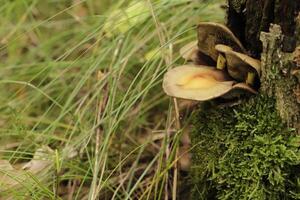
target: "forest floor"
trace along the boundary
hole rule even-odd
[[[182,134],[180,130],[175,129],[173,101],[163,93],[161,86],[162,76],[168,68],[185,63],[179,56],[179,49],[185,44],[196,39],[195,25],[200,21],[212,21],[223,22],[225,13],[221,8],[220,0],[215,0],[204,3],[200,1],[188,0],[68,0],[0,0],[0,161],[0,199],[153,199],[164,199],[182,191],[181,178],[177,179],[171,170],[177,162],[176,158]]]

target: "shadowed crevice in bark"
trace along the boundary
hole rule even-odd
[[[234,0],[228,0],[228,18],[227,20],[229,28],[233,31],[242,42],[251,55],[259,59],[260,54],[262,51],[262,44],[260,40],[260,32],[264,31],[268,31],[270,23],[274,23],[281,26],[284,37],[283,48],[283,52],[292,52],[295,48],[296,44],[295,33],[295,18],[300,10],[300,0],[244,0],[240,1]]]

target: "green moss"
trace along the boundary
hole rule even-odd
[[[233,107],[221,108],[217,108],[214,105],[209,108],[203,108],[195,115],[193,120],[194,128],[191,136],[193,145],[195,145],[193,152],[193,157],[192,176],[194,188],[192,193],[195,199],[276,199],[298,199],[300,196],[300,188],[297,183],[300,181],[300,167],[299,165],[300,161],[299,146],[300,138],[296,136],[295,131],[288,128],[284,124],[276,111],[274,100],[264,96],[257,96],[242,104]]]

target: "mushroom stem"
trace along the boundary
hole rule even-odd
[[[225,68],[226,64],[226,58],[221,54],[218,55],[217,64],[217,69],[220,69],[221,70]]]
[[[247,75],[246,84],[251,85],[255,84],[254,83],[255,77],[255,73],[251,72],[248,72]]]

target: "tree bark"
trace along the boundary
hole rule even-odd
[[[295,37],[296,23],[295,19],[300,9],[300,0],[228,0],[228,13],[227,24],[231,30],[235,33],[249,51],[252,56],[259,58],[262,51],[262,44],[260,40],[260,33],[268,31],[271,23],[275,24],[280,25],[282,30],[283,39],[282,46],[283,52],[292,52],[296,46],[296,42],[297,38]]]
[[[283,121],[291,127],[295,128],[299,131],[300,109],[298,101],[298,97],[297,92],[299,83],[296,78],[293,74],[293,71],[296,70],[296,66],[292,58],[293,54],[283,52],[284,37],[280,25],[272,25],[268,33],[262,31],[260,39],[262,40],[263,51],[261,55],[262,68],[261,87],[261,91],[267,95],[276,99],[276,108],[280,115]]]
[[[234,31],[244,44],[250,55],[261,59],[262,63],[261,92],[265,93],[269,96],[276,98],[276,107],[284,122],[286,122],[292,127],[299,128],[300,112],[299,104],[297,98],[298,82],[292,72],[297,68],[292,58],[293,54],[291,54],[300,43],[299,36],[300,23],[297,17],[300,10],[300,0],[228,0],[229,9],[227,23],[229,27]]]
[[[230,179],[238,180],[233,172],[236,168],[247,162],[251,165],[255,162],[265,164],[263,159],[267,159],[270,155],[251,161],[257,154],[253,153],[253,148],[258,143],[249,143],[243,140],[255,140],[256,136],[241,138],[230,138],[230,142],[227,141],[227,137],[223,130],[233,135],[241,132],[241,126],[250,127],[254,130],[242,130],[244,134],[251,134],[257,130],[266,125],[266,132],[262,133],[262,137],[278,127],[284,126],[288,129],[292,128],[296,132],[300,134],[300,47],[296,47],[300,45],[300,0],[228,0],[227,20],[226,24],[241,41],[251,56],[261,60],[262,73],[260,79],[261,85],[258,98],[244,99],[244,105],[235,106],[216,110],[215,106],[202,107],[194,121],[194,129],[191,135],[192,144],[196,147],[192,150],[193,164],[191,173],[194,186],[193,199],[221,199],[227,195],[221,193],[234,185],[226,185],[228,172],[222,172],[223,166],[217,166],[225,162],[224,157],[233,152],[243,152],[242,145],[246,144],[249,146],[245,154],[237,154],[240,158],[236,158],[234,153],[232,159],[241,164],[230,163],[235,167],[230,172]],[[241,186],[227,197],[229,200],[236,191],[240,191],[241,199],[292,199],[300,198],[300,191],[298,195],[282,196],[283,194],[300,190],[299,186],[289,185],[300,172],[293,170],[293,164],[285,163],[283,170],[289,168],[285,173],[285,178],[290,180],[283,181],[283,193],[276,191],[277,186],[269,180],[270,175],[257,175],[256,181],[244,182],[247,178],[246,170],[253,171],[244,166],[245,172],[240,175],[242,184],[249,184],[254,182],[259,187],[252,190],[264,191],[263,187],[268,187],[266,194],[262,192],[257,197],[249,198],[257,193],[252,193],[246,197],[242,197]],[[249,122],[255,124],[245,125],[248,121],[236,122],[241,115],[247,117],[247,113],[242,112],[251,112]],[[273,110],[278,114],[282,124],[278,122],[276,117],[270,117]],[[289,148],[288,144],[284,143],[285,138],[280,145]],[[208,134],[215,134],[218,138],[209,137]],[[263,152],[266,145],[258,146]],[[248,153],[254,155],[245,158]],[[252,119],[257,114],[259,119]],[[226,146],[227,142],[230,143],[230,148]],[[269,106],[264,104],[273,104]],[[272,163],[269,168],[273,167]]]

